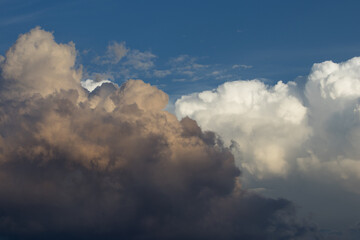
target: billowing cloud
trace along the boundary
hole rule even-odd
[[[354,58],[342,63],[336,63],[328,61],[314,65],[308,77],[304,91],[293,82],[284,83],[279,82],[274,86],[269,86],[257,80],[228,82],[211,91],[206,91],[181,97],[176,103],[176,113],[179,118],[188,116],[196,120],[203,129],[218,132],[223,138],[227,146],[231,146],[237,158],[238,165],[252,175],[258,178],[284,176],[290,173],[299,172],[312,178],[329,179],[333,182],[342,182],[348,189],[357,192],[360,179],[360,152],[359,148],[360,138],[360,58]]]
[[[339,64],[328,61],[314,65],[308,79],[305,92],[309,106],[309,117],[313,120],[309,122],[314,132],[314,136],[310,140],[308,149],[309,153],[307,157],[299,159],[299,164],[305,172],[312,172],[316,170],[324,169],[339,181],[344,183],[354,191],[359,192],[358,186],[360,179],[360,152],[359,148],[360,138],[360,109],[359,105],[360,97],[360,58],[357,57]]]
[[[2,65],[1,95],[11,97],[15,95],[20,96],[27,96],[36,93],[45,96],[56,91],[74,89],[81,90],[79,84],[81,77],[81,69],[74,69],[76,54],[74,43],[62,44],[58,44],[55,42],[52,34],[39,28],[35,28],[28,33],[21,35],[13,46],[7,51],[5,60]]]
[[[55,44],[52,34],[38,28],[22,36],[8,52],[2,69],[1,82],[9,92],[1,91],[0,99],[0,237],[24,238],[149,239],[298,239],[313,236],[313,228],[296,220],[292,203],[283,199],[269,199],[241,188],[239,181],[239,171],[230,152],[214,132],[203,132],[194,120],[186,118],[180,121],[173,115],[163,110],[169,98],[164,92],[139,80],[130,80],[119,88],[111,83],[104,83],[89,94],[81,90],[78,71],[74,69],[75,52],[73,45]],[[302,116],[293,116],[279,109],[280,114],[288,116],[286,121],[299,125]],[[290,104],[297,101],[289,99]]]
[[[307,120],[307,110],[302,104],[300,100],[293,96],[292,89],[297,86],[291,82],[287,84],[279,82],[273,87],[266,86],[265,84],[257,80],[250,81],[237,81],[225,83],[214,90],[197,93],[188,96],[184,96],[176,102],[176,113],[179,118],[189,116],[199,122],[202,128],[215,131],[221,135],[228,146],[233,146],[238,158],[238,164],[243,168],[261,178],[271,176],[286,176],[291,166],[289,161],[295,162],[296,158],[294,154],[302,143],[308,138],[310,131],[306,124]],[[236,140],[236,144],[232,144],[232,140]]]

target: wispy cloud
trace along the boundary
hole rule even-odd
[[[250,65],[240,64],[236,64],[232,66],[233,69],[240,68],[248,69],[254,67]]]
[[[39,17],[47,11],[50,9],[43,9],[34,12],[23,14],[12,17],[4,18],[0,18],[0,26],[7,26],[15,24],[18,24],[34,20]]]
[[[152,53],[149,51],[142,52],[138,50],[135,49],[130,51],[127,57],[127,61],[123,64],[126,65],[131,66],[137,70],[150,70],[148,69],[155,67],[154,60],[157,56]]]
[[[98,56],[94,59],[95,61],[96,62],[100,64],[115,64],[119,63],[120,60],[124,58],[129,51],[130,50],[126,47],[126,43],[125,42],[121,42],[119,43],[114,41],[108,45],[106,53],[104,56]]]

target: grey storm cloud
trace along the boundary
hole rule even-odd
[[[90,94],[80,87],[81,70],[74,68],[76,53],[73,43],[59,44],[55,42],[52,34],[36,27],[19,38],[6,54],[1,67],[0,120],[0,237],[12,239],[113,239],[295,239],[315,237],[314,227],[296,219],[292,203],[283,199],[270,199],[241,188],[239,177],[240,172],[234,163],[233,155],[214,132],[203,132],[195,121],[185,117],[180,121],[173,115],[163,110],[168,102],[168,96],[157,88],[138,80],[131,80],[119,87],[111,83],[104,83]]]

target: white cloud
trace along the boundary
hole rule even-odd
[[[238,144],[237,154],[239,164],[250,173],[254,174],[260,178],[272,176],[285,176],[291,166],[288,159],[295,161],[294,151],[308,138],[310,131],[306,125],[306,109],[299,100],[291,94],[294,83],[285,84],[279,81],[274,87],[267,86],[263,83],[257,80],[241,81],[228,82],[211,91],[206,91],[181,97],[176,103],[176,115],[180,118],[188,116],[196,120],[204,130],[212,130],[220,134],[223,138],[229,147],[234,139]]]
[[[290,173],[298,172],[314,179],[330,179],[358,193],[357,187],[360,183],[360,58],[357,57],[342,63],[336,63],[329,61],[315,64],[307,78],[304,93],[293,81],[286,84],[279,82],[274,86],[268,86],[258,80],[228,82],[211,91],[206,91],[183,96],[176,102],[176,113],[179,118],[187,116],[195,119],[202,128],[215,131],[221,135],[228,146],[232,144],[239,165],[250,174],[258,178],[277,176],[285,176]],[[235,140],[238,146],[230,141]]]
[[[242,64],[238,65],[240,64],[236,64],[232,66],[232,69],[241,68],[248,69],[253,67],[254,66]]]
[[[91,92],[104,83],[112,83],[111,81],[107,80],[105,80],[95,81],[91,79],[89,79],[81,81],[81,86],[86,89],[90,92]]]
[[[309,141],[308,146],[309,156],[300,160],[303,172],[309,172],[313,173],[314,168],[328,173],[327,177],[339,179],[343,184],[352,189],[356,188],[360,182],[360,114],[359,110],[360,96],[360,58],[357,57],[338,64],[330,61],[314,64],[308,79],[306,86],[305,93],[309,106],[309,118],[313,121],[309,121],[309,125],[313,130],[313,136]],[[304,167],[305,162],[307,167]]]

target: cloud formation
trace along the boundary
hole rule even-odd
[[[115,64],[119,63],[120,60],[124,58],[129,51],[130,50],[126,47],[126,43],[125,42],[121,42],[119,43],[114,41],[108,45],[106,54],[105,56],[101,58],[101,57],[97,59],[102,64]]]
[[[239,177],[240,173],[234,162],[231,152],[213,132],[203,132],[194,120],[186,118],[180,121],[173,115],[163,110],[169,98],[164,92],[139,80],[131,80],[119,87],[109,83],[104,83],[89,94],[80,87],[81,71],[74,67],[75,49],[73,44],[57,44],[49,32],[36,28],[20,37],[7,53],[1,69],[1,85],[7,87],[0,94],[0,237],[37,239],[42,238],[131,239],[299,239],[313,234],[313,228],[296,220],[292,203],[283,199],[269,199],[240,188]],[[289,116],[287,121],[296,123],[301,116]]]
[[[316,170],[324,169],[336,177],[337,181],[342,182],[353,191],[360,193],[357,186],[360,180],[360,152],[358,147],[360,142],[360,110],[359,106],[360,96],[360,58],[356,57],[342,63],[335,63],[328,61],[314,65],[309,76],[306,86],[305,93],[308,102],[309,116],[312,120],[308,123],[312,128],[314,132],[314,136],[310,139],[309,148],[309,156],[299,159],[299,164],[305,172],[312,172]]]
[[[28,33],[21,35],[13,46],[7,51],[4,62],[2,64],[2,70],[1,93],[2,97],[7,96],[11,98],[15,96],[28,96],[37,93],[45,96],[56,91],[74,89],[81,91],[79,84],[81,77],[81,69],[74,69],[76,54],[75,46],[72,42],[65,44],[57,44],[52,34],[37,27]]]
[[[359,113],[360,89],[360,58],[354,58],[342,63],[335,63],[330,61],[314,64],[308,77],[304,91],[293,82],[284,83],[279,82],[274,86],[267,85],[257,80],[228,82],[211,91],[205,91],[181,97],[176,103],[176,113],[179,118],[188,116],[196,120],[203,129],[217,132],[225,140],[226,146],[232,147],[239,166],[251,175],[257,178],[285,176],[291,173],[299,172],[313,179],[330,179],[334,183],[343,183],[349,190],[360,193],[357,188],[360,178],[360,152],[358,147],[360,142],[360,117]]]
[[[176,113],[179,118],[188,116],[199,122],[202,128],[215,131],[223,137],[227,146],[234,146],[234,151],[238,157],[238,164],[243,168],[261,178],[271,176],[286,176],[290,167],[289,161],[295,161],[294,151],[298,148],[300,144],[308,138],[310,131],[306,125],[307,117],[307,110],[297,98],[292,95],[292,89],[296,84],[291,82],[287,84],[279,82],[273,87],[267,86],[263,83],[257,80],[250,81],[237,81],[225,83],[212,91],[205,91],[180,98],[176,103]],[[236,144],[232,144],[232,140],[236,140]]]

